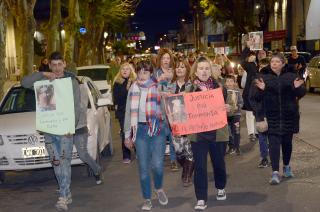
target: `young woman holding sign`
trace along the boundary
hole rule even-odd
[[[226,184],[226,171],[224,157],[225,153],[226,143],[224,142],[216,142],[216,130],[198,133],[193,136],[190,136],[194,160],[195,164],[194,177],[194,185],[197,202],[194,208],[196,210],[205,210],[207,207],[208,189],[207,166],[207,156],[208,152],[209,152],[214,172],[215,186],[218,190],[217,197],[216,195],[217,200],[226,200],[226,194],[224,189]],[[205,57],[199,57],[196,61],[192,67],[191,72],[191,78],[195,87],[196,87],[195,91],[205,91],[217,88],[219,88],[219,84],[212,76],[212,67],[211,63],[209,59]]]

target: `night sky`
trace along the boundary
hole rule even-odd
[[[141,0],[134,17],[132,19],[133,24],[134,22],[133,28],[138,27],[137,31],[144,31],[147,38],[146,42],[148,46],[156,44],[159,38],[159,34],[164,34],[168,32],[168,30],[175,30],[179,28],[179,23],[182,17],[188,18],[189,7],[188,6],[188,0]],[[50,9],[50,0],[37,0],[34,11],[36,19],[49,19]],[[63,16],[66,16],[67,14],[66,8],[62,9]]]
[[[147,39],[146,43],[149,45],[154,45],[159,38],[159,34],[167,33],[168,30],[173,30],[178,29],[179,25],[180,18],[187,15],[189,10],[188,4],[188,0],[141,0],[137,10],[136,14],[133,19],[138,25],[138,31],[145,31]]]

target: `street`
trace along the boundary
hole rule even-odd
[[[319,139],[320,135],[319,126],[320,120],[319,93],[307,95],[300,103],[301,116],[301,133],[295,138],[291,165],[295,178],[288,180],[284,180],[277,186],[270,186],[268,182],[271,175],[271,168],[261,169],[257,168],[259,161],[259,148],[258,143],[250,143],[245,133],[245,126],[243,121],[241,145],[243,155],[226,155],[228,179],[226,190],[227,194],[227,201],[216,201],[215,196],[216,192],[212,182],[213,177],[212,170],[208,162],[209,178],[209,188],[208,211],[224,212],[229,211],[247,212],[251,211],[257,212],[261,211],[276,212],[315,212],[320,211],[320,205],[319,201],[320,191],[320,145]],[[122,163],[121,147],[118,134],[119,130],[118,124],[113,118],[113,141],[115,152],[114,157],[104,158],[102,162],[104,169],[104,185],[95,185],[94,177],[87,177],[86,166],[77,166],[72,168],[72,180],[71,189],[73,196],[73,203],[69,206],[69,211],[85,212],[90,211],[100,212],[105,211],[124,212],[139,211],[142,203],[136,159],[130,165]],[[57,186],[52,169],[17,172],[11,172],[7,174],[7,182],[0,186],[0,212],[38,211],[55,211],[54,205],[58,197]],[[160,206],[157,200],[153,197],[153,211],[192,211],[196,201],[193,186],[184,189],[180,180],[180,172],[170,172],[169,158],[167,155],[164,182],[164,188],[170,201],[166,207]]]

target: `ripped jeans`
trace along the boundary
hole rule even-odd
[[[70,189],[71,179],[71,165],[73,145],[73,136],[64,136],[48,134],[44,134],[45,138],[45,145],[49,155],[54,171],[56,177],[59,185],[60,198],[61,197],[65,198],[71,195]]]

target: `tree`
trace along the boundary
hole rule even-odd
[[[36,0],[5,0],[8,8],[11,13],[15,18],[17,25],[17,31],[22,36],[19,36],[20,40],[20,49],[21,53],[20,64],[21,75],[23,76],[32,73],[33,69],[34,53],[34,43],[35,21],[33,11],[35,4]]]
[[[87,33],[80,38],[81,44],[79,60],[78,62],[83,65],[93,63],[97,63],[101,61],[101,56],[99,59],[99,53],[103,46],[103,33],[105,29],[111,28],[115,29],[119,26],[124,26],[124,22],[130,15],[138,4],[140,0],[90,0],[82,3],[81,7],[83,12],[81,13],[84,21],[84,24],[87,29]]]
[[[65,35],[64,48],[64,57],[66,61],[68,70],[75,71],[76,69],[76,64],[74,60],[74,56],[75,38],[79,24],[81,20],[79,14],[79,5],[78,0],[69,0],[68,9],[68,16],[64,22]]]
[[[229,36],[229,40],[232,45],[239,47],[239,42],[241,39],[241,35],[246,33],[257,28],[254,23],[253,4],[252,0],[201,0],[200,3],[201,7],[203,7],[205,11],[205,15],[211,17],[214,22],[219,22],[227,25],[227,28]]]
[[[59,49],[62,47],[61,42],[61,31],[60,33],[61,25],[61,0],[51,0],[50,3],[50,19],[47,28],[47,41],[48,45],[47,50],[47,56],[53,52],[54,51],[62,50],[63,49]]]
[[[7,8],[5,2],[1,1],[0,4],[0,86],[0,97],[1,99],[4,93],[3,88],[4,90],[3,85],[5,84],[6,76],[5,62],[6,54],[6,28]]]

